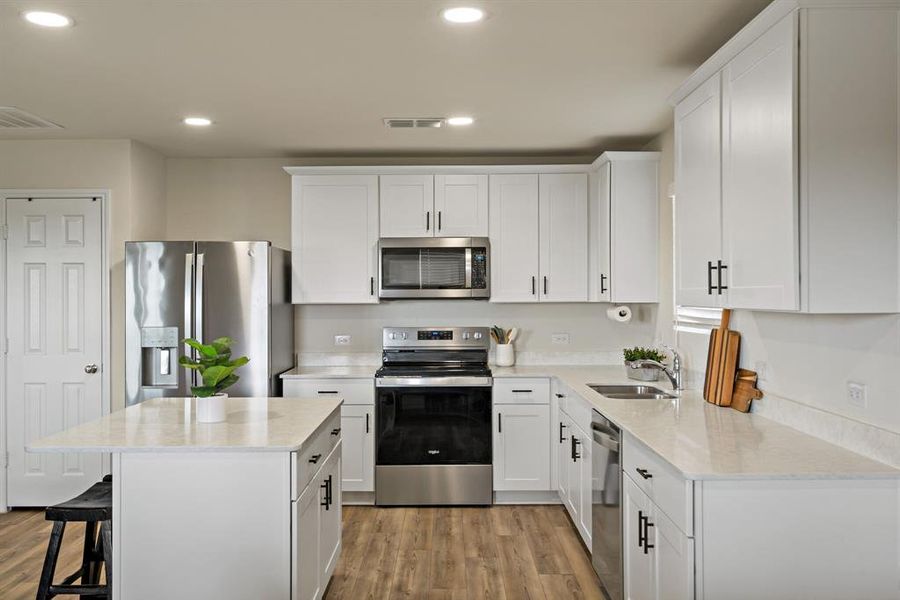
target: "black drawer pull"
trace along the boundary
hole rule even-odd
[[[331,434],[332,436],[336,436],[340,434],[341,430],[341,428],[336,428],[331,430]]]
[[[513,389],[512,392],[515,393],[533,393],[533,390],[529,389]]]
[[[319,390],[318,389],[317,394],[323,395],[328,394],[337,394],[340,392],[336,390]]]
[[[315,455],[311,455],[308,461],[311,464],[317,464],[320,459],[321,459],[322,455],[323,454],[313,454]]]
[[[560,398],[565,398],[565,395],[559,393],[555,393],[555,397]]]
[[[605,280],[607,279],[607,275],[601,274],[600,283],[600,288],[601,286],[600,292],[601,294],[606,293],[607,289],[605,286]]]
[[[563,443],[566,439],[563,434],[563,429],[567,427],[566,425],[561,422],[559,424],[559,443]]]
[[[640,468],[636,468],[636,472],[645,480],[650,479],[654,476],[650,473],[649,473],[647,469]]]

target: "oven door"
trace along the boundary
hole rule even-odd
[[[378,387],[376,405],[376,465],[490,465],[492,461],[492,433],[491,386],[446,386],[430,387],[426,384],[405,387]]]

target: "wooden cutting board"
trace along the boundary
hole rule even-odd
[[[720,406],[731,406],[733,394],[735,383],[735,377],[739,358],[740,342],[740,332],[730,330],[725,333],[724,348],[720,373],[719,378],[719,389],[716,398],[716,404]]]
[[[723,309],[719,327],[711,330],[706,373],[704,388],[704,397],[707,401],[717,404],[721,385],[721,377],[723,373],[723,361],[727,346],[728,328],[730,321],[731,309]]]

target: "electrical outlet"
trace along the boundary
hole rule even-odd
[[[334,345],[337,346],[350,345],[352,341],[352,336],[343,334],[341,335],[334,335]]]
[[[866,408],[867,402],[867,392],[866,385],[862,383],[852,382],[848,382],[847,387],[847,399],[850,405],[860,408]]]
[[[551,335],[551,340],[552,344],[559,345],[565,345],[569,344],[570,339],[568,333],[555,333]]]

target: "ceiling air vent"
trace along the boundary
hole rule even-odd
[[[382,120],[387,128],[439,128],[443,126],[445,122],[445,118],[386,118]]]
[[[0,106],[0,128],[11,129],[57,129],[62,128],[62,126],[37,116],[14,107]]]

